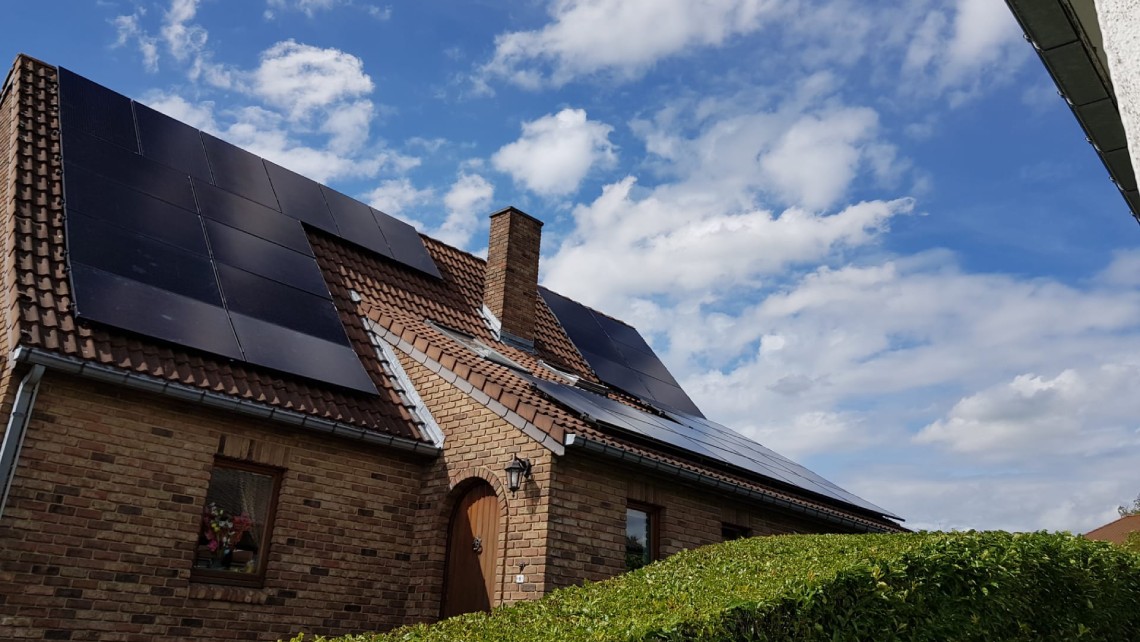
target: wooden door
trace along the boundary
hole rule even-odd
[[[459,500],[454,510],[449,529],[449,538],[442,617],[448,617],[474,611],[490,611],[493,602],[498,566],[499,520],[499,505],[494,489],[487,482],[479,482],[465,493]]]

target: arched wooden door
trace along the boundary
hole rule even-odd
[[[474,611],[490,611],[492,604],[498,565],[499,523],[499,504],[493,487],[485,481],[480,481],[470,488],[458,501],[452,516],[450,526],[442,617],[448,617]]]

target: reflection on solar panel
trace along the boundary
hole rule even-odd
[[[732,466],[828,499],[859,508],[880,515],[898,519],[894,515],[846,491],[809,470],[726,427],[701,417],[683,413],[670,412],[668,418],[651,414],[601,395],[575,387],[535,378],[529,378],[536,388],[586,418],[646,439],[669,445],[686,453]]]
[[[306,236],[303,223],[339,236],[425,274],[441,275],[414,229],[360,203],[122,96],[65,69],[58,70],[67,238],[77,316],[196,349],[372,394],[377,391],[350,345]],[[386,239],[389,229],[398,241]]]
[[[662,410],[675,410],[698,416],[703,415],[634,327],[594,311],[584,305],[544,288],[540,288],[541,295],[583,357],[602,381]]]

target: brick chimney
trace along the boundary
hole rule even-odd
[[[511,206],[491,215],[490,231],[484,293],[484,304],[501,321],[503,334],[526,344],[533,344],[535,328],[535,310],[537,293],[542,222]]]

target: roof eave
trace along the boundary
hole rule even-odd
[[[1086,139],[1094,148],[1135,219],[1140,223],[1140,195],[1114,90],[1107,71],[1094,50],[1093,40],[1099,41],[1099,34],[1090,35],[1068,0],[1006,0],[1007,4],[1085,133]],[[1089,91],[1089,78],[1094,78],[1101,91]]]

